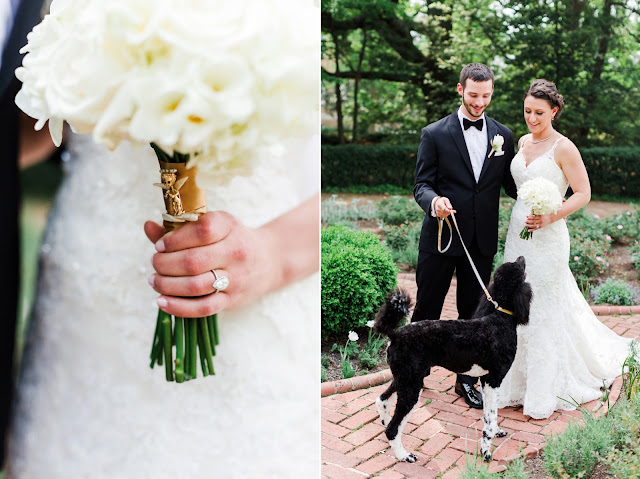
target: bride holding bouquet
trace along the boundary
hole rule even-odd
[[[307,2],[279,0],[248,2],[147,0],[109,1],[53,0],[50,13],[30,35],[22,68],[16,74],[24,84],[15,102],[42,127],[47,120],[53,139],[60,144],[65,120],[75,132],[63,135],[69,158],[42,244],[38,290],[23,355],[7,465],[7,478],[136,478],[288,478],[313,477],[318,473],[319,432],[317,399],[319,339],[318,217],[319,155],[317,132],[319,12]],[[195,359],[198,375],[180,385],[173,381],[173,365],[148,368],[158,307],[166,316],[192,318],[217,316],[217,344],[212,369],[202,357]],[[186,178],[172,192],[172,212],[163,201],[160,170],[184,169]],[[190,204],[188,189],[199,192],[207,206]],[[189,161],[175,167],[159,166],[159,157]],[[167,348],[178,351],[176,328]],[[164,227],[145,219],[165,219]]]

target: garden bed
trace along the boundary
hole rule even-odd
[[[621,237],[619,233],[635,228],[631,222],[628,211],[633,211],[633,205],[612,202],[592,201],[581,214],[576,214],[577,233],[585,236],[575,240],[576,248],[572,250],[572,268],[584,268],[583,278],[591,278],[591,284],[587,286],[586,280],[578,281],[590,306],[595,305],[593,289],[610,278],[622,280],[640,292],[640,279],[638,275],[638,264],[633,262],[631,246],[633,239]],[[398,270],[402,273],[415,273],[414,266],[417,258],[416,233],[416,217],[423,214],[409,196],[397,197],[386,195],[334,195],[322,194],[327,206],[323,202],[323,226],[329,224],[342,224],[359,231],[367,231],[376,235],[392,250]],[[342,360],[340,348],[344,348],[347,341],[347,332],[327,336],[323,330],[321,347],[323,370],[323,381],[334,381],[343,379]],[[359,338],[350,348],[355,349],[349,361],[352,370],[356,376],[380,371],[388,368],[385,357],[385,346],[381,347],[375,358],[365,357],[364,362],[360,362],[359,353],[368,349],[369,328],[354,328]],[[510,200],[504,200],[501,207],[500,245],[503,246],[511,205]],[[612,236],[605,241],[601,226],[607,217],[616,224],[607,224]],[[404,251],[393,250],[398,243]],[[583,263],[588,256],[591,263]],[[599,281],[593,281],[594,273]],[[587,287],[591,289],[592,294],[588,294]],[[403,222],[405,216],[409,219]]]

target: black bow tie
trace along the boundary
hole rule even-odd
[[[463,118],[463,122],[464,130],[468,130],[467,129],[472,126],[475,127],[480,131],[482,130],[483,126],[483,120],[482,118],[475,121],[472,121],[465,118]]]

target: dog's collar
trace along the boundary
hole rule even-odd
[[[494,304],[494,305],[497,310],[513,316],[514,314],[513,312],[505,309],[497,305],[497,303]]]

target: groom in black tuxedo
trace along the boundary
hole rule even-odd
[[[20,200],[18,159],[20,154],[19,145],[24,143],[30,150],[33,146],[31,130],[34,123],[21,113],[14,101],[21,84],[15,77],[15,69],[21,64],[23,55],[18,52],[26,43],[26,35],[41,18],[42,0],[30,0],[10,1],[6,0],[0,21],[8,27],[0,39],[3,43],[3,48],[0,67],[0,145],[2,149],[2,173],[3,194],[2,198],[4,217],[0,246],[2,253],[2,274],[0,274],[0,292],[2,300],[3,314],[2,334],[0,336],[0,387],[3,391],[0,396],[0,466],[4,465],[5,457],[5,438],[8,426],[14,383],[14,352],[18,305],[20,255],[19,254],[19,206]]]
[[[426,213],[420,236],[418,265],[416,269],[417,297],[412,321],[440,319],[445,298],[455,270],[457,281],[457,307],[460,319],[471,318],[483,293],[454,228],[451,246],[444,254],[437,249],[438,224],[436,216],[443,218],[454,212],[465,244],[485,285],[490,281],[494,255],[497,251],[499,199],[502,186],[508,195],[515,198],[516,188],[510,172],[510,164],[514,154],[513,134],[508,128],[485,115],[484,111],[490,103],[494,85],[494,73],[485,65],[473,62],[462,69],[457,89],[462,98],[462,104],[454,113],[423,128],[417,161],[414,190],[414,198]],[[481,394],[474,387],[477,378],[458,374],[455,390],[470,407],[481,409],[483,405]],[[504,144],[490,155],[492,148],[491,143],[497,135],[503,136]],[[450,238],[448,228],[444,226],[442,236],[442,247],[446,246]]]

